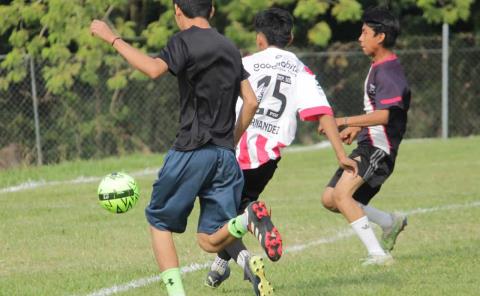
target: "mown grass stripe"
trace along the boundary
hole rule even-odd
[[[104,288],[86,295],[89,296],[107,296],[128,291],[132,289],[143,287],[161,280],[160,274],[159,275],[143,278],[131,281],[125,284],[117,285],[108,288]],[[354,233],[350,228],[346,228],[339,231],[333,236],[312,241],[305,244],[294,245],[286,248],[285,253],[296,253],[312,247],[324,244],[328,244],[336,242],[340,240],[348,238],[354,235]],[[408,215],[413,215],[422,214],[441,211],[445,211],[465,208],[478,207],[480,206],[480,201],[474,201],[463,204],[455,204],[426,208],[421,208],[410,210],[404,213]],[[201,264],[199,263],[193,263],[187,266],[181,267],[181,272],[184,274],[195,272],[201,270],[206,269],[210,266],[210,262]]]

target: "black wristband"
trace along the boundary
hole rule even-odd
[[[121,37],[117,37],[112,41],[111,45],[114,46],[115,42],[120,39],[121,39]]]

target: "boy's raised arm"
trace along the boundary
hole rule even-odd
[[[95,36],[110,44],[136,69],[153,79],[160,76],[168,71],[168,65],[161,59],[157,58],[153,58],[135,48],[123,40],[113,32],[105,22],[98,20],[94,20],[90,26],[90,30],[93,36]]]
[[[389,116],[389,111],[387,108],[382,110],[376,110],[370,113],[366,114],[359,115],[347,117],[342,117],[336,118],[336,123],[339,128],[344,127],[363,127],[379,125],[384,125],[388,124]]]

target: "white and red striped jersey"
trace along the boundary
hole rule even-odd
[[[240,166],[243,170],[256,168],[270,160],[280,158],[281,149],[291,144],[294,139],[297,127],[297,112],[301,120],[308,121],[317,121],[322,114],[334,115],[323,91],[312,72],[291,52],[276,48],[269,48],[255,54],[243,58],[243,65],[250,75],[249,80],[256,94],[259,106],[252,122],[243,135],[236,149],[237,158]],[[242,105],[242,100],[238,99],[236,111],[238,115]]]

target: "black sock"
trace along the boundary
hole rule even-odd
[[[217,253],[217,256],[222,259],[226,261],[228,261],[232,258],[225,249]]]
[[[230,257],[231,258],[232,258],[236,261],[241,251],[246,250],[247,250],[246,246],[243,244],[242,240],[238,239],[233,242],[233,243],[226,247],[224,251],[226,251]]]

